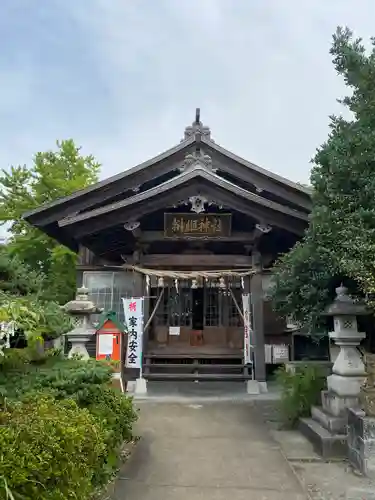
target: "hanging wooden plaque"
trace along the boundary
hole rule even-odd
[[[165,213],[164,220],[164,233],[165,237],[174,238],[178,237],[199,238],[217,238],[230,236],[231,232],[231,214],[210,214],[204,213],[200,214],[192,213]]]

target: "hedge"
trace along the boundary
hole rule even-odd
[[[6,363],[7,368],[0,371],[0,395],[3,394],[3,408],[0,414],[0,499],[7,499],[6,488],[10,490],[14,498],[49,500],[76,499],[85,500],[91,498],[92,493],[106,483],[114,473],[118,464],[120,447],[124,441],[130,441],[133,437],[133,425],[137,417],[133,407],[132,400],[110,386],[111,369],[103,363],[94,361],[87,362],[66,360],[48,359],[41,365],[35,365],[22,354],[22,362],[17,361],[17,354],[12,353],[17,362]]]
[[[103,429],[100,424],[88,410],[80,409],[73,400],[56,401],[50,397],[39,394],[28,401],[13,404],[0,414],[0,447],[1,451],[0,470],[0,477],[5,478],[9,489],[15,497],[45,500],[60,500],[74,498],[87,498],[92,490],[92,481],[98,463],[105,456],[106,446],[103,437]]]

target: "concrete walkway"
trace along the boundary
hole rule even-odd
[[[258,415],[254,406],[248,402],[222,402],[195,404],[183,403],[156,403],[151,401],[137,402],[140,412],[140,418],[137,431],[141,439],[135,451],[121,472],[117,482],[113,500],[293,500],[302,500],[306,499],[296,478]]]

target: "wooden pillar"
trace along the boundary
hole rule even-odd
[[[252,265],[255,272],[251,277],[250,286],[252,309],[253,318],[254,342],[254,367],[255,379],[261,383],[266,381],[265,352],[264,325],[264,308],[263,297],[262,274],[262,263],[260,251],[255,250],[252,254]]]

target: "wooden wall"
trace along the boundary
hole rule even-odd
[[[214,347],[243,348],[243,327],[205,327],[203,333],[204,345],[208,345]],[[181,327],[179,336],[169,336],[169,326],[154,326],[154,342],[158,345],[163,345],[182,346],[190,344],[190,332],[192,331],[190,327]]]

